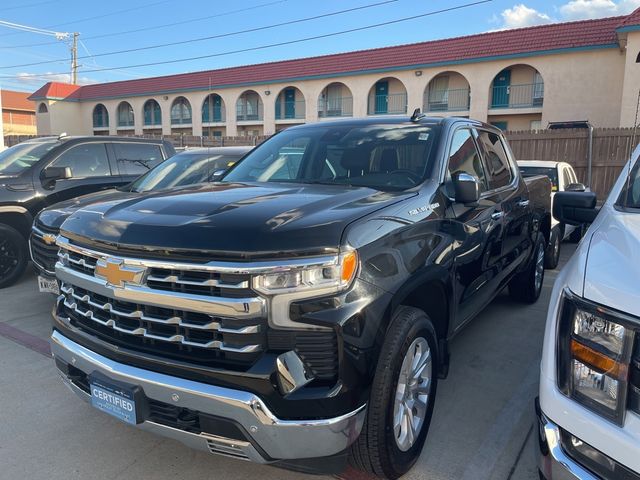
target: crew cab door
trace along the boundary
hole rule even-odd
[[[530,233],[532,213],[527,186],[521,176],[501,135],[487,130],[478,129],[478,140],[483,156],[490,188],[499,193],[503,220],[504,235],[502,246],[501,271],[499,275],[501,285],[503,285],[518,266],[529,257],[531,245]]]
[[[133,181],[141,175],[147,172],[165,159],[160,144],[133,142],[114,142],[108,145],[112,149],[117,171],[121,175],[123,185]]]
[[[464,127],[456,130],[452,137],[445,188],[449,197],[453,198],[453,192],[449,189],[451,174],[462,171],[473,175],[480,183],[481,195],[478,205],[465,205],[453,202],[448,213],[452,220],[451,232],[453,236],[455,271],[453,276],[456,302],[455,329],[459,328],[476,314],[492,299],[497,287],[501,265],[503,226],[500,193],[490,189],[474,132],[471,128]]]
[[[36,174],[40,177],[33,180],[40,185],[44,201],[42,207],[54,204],[65,200],[116,186],[121,183],[120,177],[112,171],[105,144],[100,142],[89,142],[71,146],[50,163]],[[70,167],[72,177],[48,182],[44,177],[44,169],[50,167]]]

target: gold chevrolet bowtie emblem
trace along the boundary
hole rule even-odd
[[[122,288],[125,283],[140,283],[145,269],[142,267],[129,266],[125,265],[123,260],[107,258],[98,260],[95,269],[95,275],[105,279],[109,285]]]
[[[43,241],[48,245],[53,245],[56,243],[57,237],[56,235],[52,234],[43,234],[42,237]]]

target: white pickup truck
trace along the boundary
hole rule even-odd
[[[577,224],[593,222],[574,254],[557,278],[549,306],[541,365],[540,392],[536,407],[539,424],[539,467],[541,478],[548,480],[640,479],[640,176],[640,145],[617,181],[604,205],[597,213],[595,193],[558,192],[554,200],[554,214],[561,222]]]
[[[525,178],[540,175],[546,175],[550,180],[552,184],[552,204],[556,192],[571,191],[586,191],[585,185],[579,182],[573,168],[569,163],[552,161],[528,160],[522,160],[517,162],[521,173]],[[572,242],[576,243],[581,239],[583,232],[583,226],[575,226],[561,223],[556,219],[552,217],[551,232],[548,248],[545,255],[545,268],[550,269],[555,269],[559,261],[561,242],[566,239]]]

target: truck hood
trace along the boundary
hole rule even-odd
[[[640,251],[640,214],[618,211],[610,205],[605,205],[604,210],[599,214],[606,214],[598,224],[591,241],[587,259],[583,294],[586,299],[608,306],[614,309],[640,317],[640,291],[638,287],[638,278],[640,278],[640,262],[634,261]]]
[[[140,195],[134,192],[123,191],[115,189],[110,189],[99,192],[96,192],[58,203],[42,211],[37,217],[37,223],[49,229],[59,229],[63,222],[73,213],[80,209],[99,202],[128,199]]]
[[[204,252],[211,257],[255,258],[271,256],[318,254],[339,248],[344,229],[351,222],[375,211],[416,194],[411,192],[381,192],[374,189],[339,186],[268,183],[250,183],[234,184],[218,183],[197,185],[178,190],[159,192],[132,199],[119,199],[95,204],[72,213],[62,226],[63,234],[84,242],[108,244],[124,249],[181,251],[187,253]]]

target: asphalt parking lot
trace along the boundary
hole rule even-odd
[[[52,296],[38,293],[35,274],[30,269],[17,285],[0,291],[0,450],[0,479],[152,479],[179,478],[184,480],[213,478],[236,479],[253,478],[272,479],[319,478],[192,451],[178,443],[139,431],[92,409],[65,388],[46,354]],[[533,400],[537,391],[539,362],[548,300],[558,270],[546,272],[545,283],[541,298],[534,306],[523,306],[513,302],[503,293],[451,343],[451,375],[440,383],[432,425],[422,456],[406,479],[517,480],[538,479],[534,459]],[[560,268],[574,250],[573,244],[563,244]],[[342,478],[354,478],[346,471]]]

